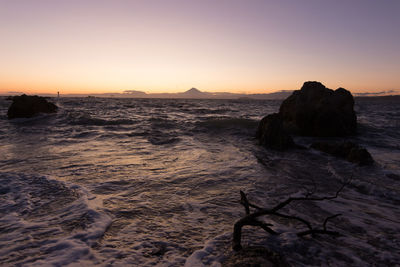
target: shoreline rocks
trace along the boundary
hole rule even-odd
[[[294,147],[299,147],[294,144],[290,134],[307,136],[330,137],[338,137],[350,135],[355,135],[357,130],[357,120],[354,108],[354,99],[350,92],[340,87],[336,91],[326,88],[321,82],[309,81],[304,83],[301,89],[295,91],[281,103],[279,113],[271,114],[263,118],[259,124],[256,136],[260,141],[263,146],[277,150],[283,150]]]
[[[372,165],[374,161],[372,157],[368,151],[364,148],[353,142],[348,141],[342,142],[317,141],[317,142],[312,143],[311,148],[318,150],[337,157],[345,159],[350,162],[355,163],[359,165]]]
[[[284,100],[280,106],[279,113],[281,115],[284,127],[288,133],[306,136],[333,137],[355,135],[357,130],[357,120],[354,108],[354,99],[350,92],[345,89],[341,88],[334,90],[326,88],[322,83],[314,81],[309,81],[304,83],[301,89],[293,92],[293,94]]]
[[[286,150],[292,148],[299,148],[292,139],[291,134],[303,136],[320,137],[341,137],[357,134],[357,118],[354,109],[354,100],[352,94],[345,89],[341,88],[334,90],[326,88],[322,83],[314,81],[309,81],[304,83],[301,89],[294,92],[280,104],[279,112],[265,116],[260,122],[257,130],[256,137],[261,145],[267,148],[277,150]],[[314,142],[310,147],[360,165],[370,165],[374,162],[371,156],[367,150],[352,142]]]
[[[28,96],[24,94],[20,96],[16,96],[12,97],[12,103],[7,112],[8,119],[21,118],[30,118],[40,113],[57,113],[58,108],[54,103],[48,102],[46,98],[38,96]]]

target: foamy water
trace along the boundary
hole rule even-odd
[[[270,207],[292,194],[299,194],[316,185],[318,195],[329,195],[334,193],[343,181],[353,176],[351,184],[345,188],[338,198],[330,201],[293,204],[284,211],[302,216],[317,225],[322,223],[325,217],[337,213],[344,214],[330,222],[329,228],[342,233],[342,237],[299,238],[294,234],[303,226],[269,217],[264,218],[285,234],[273,237],[259,229],[245,228],[243,234],[243,246],[262,245],[284,255],[288,262],[297,265],[393,265],[399,262],[400,233],[400,130],[398,103],[383,101],[360,101],[356,103],[360,135],[351,139],[368,148],[376,162],[373,166],[361,167],[313,150],[297,150],[286,152],[269,151],[257,145],[254,135],[258,122],[263,116],[278,110],[280,101],[210,100],[156,100],[72,98],[60,99],[57,104],[61,108],[56,115],[45,115],[29,119],[7,120],[6,113],[10,102],[0,99],[0,264],[5,265],[86,265],[123,266],[127,265],[200,266],[218,265],[231,255],[231,234],[234,222],[245,214],[239,203],[239,190],[244,190],[252,201],[261,206]],[[311,142],[311,138],[296,138],[296,142],[307,145]]]

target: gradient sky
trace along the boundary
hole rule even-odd
[[[61,1],[53,0],[0,0],[0,93],[15,91],[29,93],[84,93],[121,92],[125,90],[137,90],[149,92],[176,92],[195,87],[203,91],[224,91],[254,93],[265,93],[278,90],[299,89],[305,80],[318,80],[330,88],[344,87],[354,92],[369,92],[400,89],[400,0],[294,0],[290,1],[246,0],[193,0],[179,1],[159,0],[128,1],[76,0]]]

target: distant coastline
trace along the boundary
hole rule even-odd
[[[125,91],[122,93],[77,94],[64,94],[60,93],[60,97],[88,97],[93,98],[97,97],[104,98],[143,98],[147,99],[151,98],[158,99],[227,99],[250,100],[282,100],[291,95],[294,90],[282,90],[270,93],[249,94],[245,94],[225,92],[203,92],[195,88],[192,88],[184,92],[176,93],[147,93],[142,91],[130,90]],[[392,98],[396,99],[400,97],[400,91],[395,91],[391,90],[388,95],[385,95],[386,92],[381,92],[382,96],[376,93],[352,93],[356,99],[384,98]],[[20,95],[25,93],[23,92],[7,92],[0,95],[7,96]],[[57,97],[57,94],[39,94],[37,95],[48,97]],[[398,92],[399,94],[393,94]]]

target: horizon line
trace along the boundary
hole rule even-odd
[[[286,97],[283,95],[290,95],[291,93],[301,89],[289,90],[282,90],[272,91],[268,93],[240,93],[225,91],[217,91],[213,92],[203,91],[193,87],[186,91],[170,93],[172,92],[149,93],[137,90],[124,90],[123,92],[85,93],[61,93],[59,89],[56,93],[41,92],[27,93],[23,91],[16,91],[0,92],[0,96],[13,96],[25,94],[28,95],[35,95],[49,97],[55,97],[59,96],[70,97],[86,97],[91,96],[103,98],[119,98],[117,97],[126,98],[174,98],[174,96],[178,98],[208,98],[206,97],[215,98],[221,97],[224,98],[228,98],[232,97],[235,99],[250,96],[256,96],[263,97],[272,96],[282,94],[282,98]],[[363,96],[395,96],[400,95],[400,90],[389,90],[374,92],[360,92],[354,93],[349,90],[351,94],[358,97]],[[191,95],[190,91],[194,91],[195,92]]]

